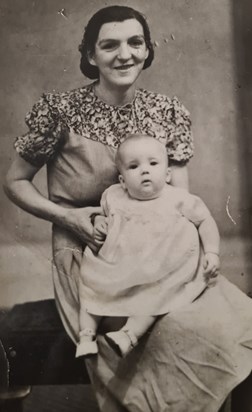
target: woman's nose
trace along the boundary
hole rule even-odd
[[[130,48],[129,48],[128,44],[123,44],[125,43],[121,44],[118,50],[118,58],[121,60],[128,60],[131,56]]]

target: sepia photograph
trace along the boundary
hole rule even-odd
[[[1,163],[0,268],[0,412],[163,412],[252,412],[252,115],[252,3],[248,0],[26,0],[0,0]]]

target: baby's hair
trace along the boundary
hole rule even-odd
[[[155,141],[164,147],[164,150],[166,150],[165,147],[160,141],[153,137],[148,135],[142,134],[129,134],[120,144],[117,149],[116,155],[115,158],[115,163],[118,170],[121,171],[122,159],[122,148],[125,147],[126,144],[136,141],[149,139],[153,141],[154,140]]]

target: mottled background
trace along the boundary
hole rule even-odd
[[[222,272],[247,292],[252,291],[251,266],[251,142],[252,120],[250,116],[251,104],[252,59],[251,54],[252,26],[251,21],[252,9],[251,0],[125,0],[109,1],[95,0],[0,0],[0,50],[1,72],[0,80],[1,152],[1,179],[3,179],[13,156],[13,141],[15,136],[26,131],[24,115],[44,91],[61,91],[78,87],[89,82],[79,71],[79,55],[78,48],[85,23],[98,8],[115,3],[133,6],[147,15],[155,45],[156,58],[151,68],[143,73],[139,85],[154,91],[178,96],[191,112],[195,142],[195,156],[190,164],[191,190],[201,196],[209,206],[219,225],[222,236]],[[0,301],[1,306],[10,306],[17,302],[40,299],[52,296],[51,269],[50,224],[30,216],[10,203],[1,192],[0,240],[1,244]],[[34,179],[41,190],[46,193],[45,169]]]

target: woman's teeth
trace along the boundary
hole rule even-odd
[[[134,66],[132,65],[125,65],[121,66],[117,66],[116,69],[119,70],[126,70]]]

